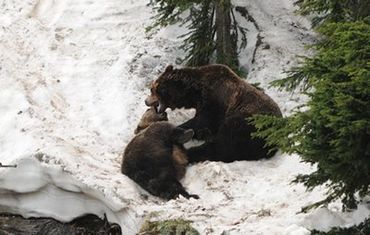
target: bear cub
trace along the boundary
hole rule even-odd
[[[124,152],[121,169],[122,173],[134,181],[144,189],[153,195],[168,200],[173,199],[181,195],[187,198],[199,198],[197,195],[189,194],[184,188],[179,181],[185,174],[186,166],[188,162],[186,152],[183,144],[187,142],[193,137],[194,133],[192,129],[186,130],[175,126],[167,122],[167,115],[163,113],[157,113],[155,108],[150,108],[145,112],[138,125],[135,131],[137,134],[128,144]]]
[[[166,112],[160,113],[156,112],[155,108],[153,107],[149,108],[148,108],[142,116],[137,127],[134,132],[135,135],[142,131],[143,129],[144,131],[147,127],[156,122],[163,121],[168,121],[167,113]]]

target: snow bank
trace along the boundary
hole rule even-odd
[[[93,189],[82,183],[76,180],[65,172],[58,166],[42,166],[41,162],[45,156],[41,153],[34,156],[25,156],[17,161],[17,168],[0,173],[0,192],[1,196],[0,201],[0,209],[7,212],[21,214],[26,217],[36,217],[42,215],[47,215],[64,222],[70,221],[80,215],[91,213],[100,215],[106,213],[110,220],[115,221],[120,223],[124,230],[134,232],[132,228],[135,224],[129,217],[134,214],[132,210],[128,208],[128,203],[123,202],[119,203],[107,200],[101,192]]]
[[[194,221],[194,226],[203,234],[219,234],[224,231],[230,234],[307,234],[307,228],[327,228],[333,225],[356,223],[370,214],[370,207],[365,205],[351,214],[345,214],[336,209],[337,203],[325,212],[319,210],[306,214],[296,214],[302,206],[322,199],[324,189],[306,192],[303,186],[289,184],[296,174],[310,172],[313,168],[299,162],[298,156],[278,155],[270,160],[254,162],[235,162],[230,164],[206,162],[190,166],[183,182],[190,192],[200,195],[199,200],[181,198],[165,202],[149,195],[120,172],[121,153],[133,136],[133,130],[146,108],[143,101],[148,92],[148,85],[168,63],[172,63],[184,53],[176,48],[181,42],[175,37],[184,32],[175,25],[148,39],[143,30],[150,22],[151,13],[146,0],[73,1],[29,0],[6,0],[0,10],[0,162],[4,164],[17,164],[18,168],[0,168],[0,210],[21,214],[25,216],[50,216],[63,221],[68,221],[84,213],[107,214],[108,219],[121,225],[124,234],[136,234],[145,216],[151,214],[163,219],[183,217]],[[295,55],[304,53],[304,44],[312,41],[313,35],[305,19],[294,15],[291,0],[257,0],[247,1],[235,0],[234,4],[246,6],[260,28],[246,22],[249,32],[249,46],[242,53],[242,66],[250,71],[247,78],[253,82],[259,82],[269,95],[275,99],[286,114],[302,101],[302,97],[292,97],[268,87],[269,82],[283,76],[283,71],[293,65]],[[191,117],[195,112],[180,110],[169,114],[170,121],[179,123]],[[258,34],[263,37],[262,42],[271,47],[259,47],[256,51],[255,63],[251,63],[255,43]]]

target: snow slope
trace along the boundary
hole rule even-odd
[[[279,155],[270,160],[251,162],[235,162],[230,164],[206,162],[190,166],[183,182],[190,192],[199,194],[199,200],[181,198],[165,202],[149,195],[120,172],[121,154],[133,135],[133,131],[141,115],[146,109],[143,101],[148,92],[148,85],[166,65],[172,63],[184,53],[176,48],[180,43],[176,36],[184,32],[175,25],[148,39],[144,32],[145,26],[149,25],[152,14],[146,0],[108,0],[104,1],[82,0],[77,1],[57,0],[4,0],[0,9],[0,161],[4,164],[17,164],[17,168],[0,168],[0,211],[14,212],[27,216],[50,216],[65,222],[84,213],[107,214],[109,220],[120,223],[125,234],[136,234],[145,216],[151,214],[159,219],[183,217],[194,221],[194,226],[203,234],[220,234],[224,232],[231,234],[309,234],[307,229],[314,228],[328,229],[332,225],[349,225],[357,223],[370,214],[369,205],[364,205],[352,213],[340,213],[340,203],[334,203],[327,209],[320,209],[307,214],[298,214],[300,207],[323,198],[325,188],[307,193],[302,185],[289,185],[296,174],[309,172],[313,168],[300,162],[297,156]],[[294,15],[291,0],[235,0],[234,4],[246,6],[257,22],[259,30],[250,23],[246,23],[250,33],[248,47],[242,53],[242,66],[250,71],[248,78],[251,82],[259,82],[278,103],[286,115],[302,100],[267,87],[269,82],[283,76],[283,71],[294,65],[295,55],[304,53],[304,44],[312,41],[314,37],[305,19]],[[178,123],[191,117],[193,111],[178,111],[170,114],[170,121]],[[255,64],[250,62],[258,32],[263,38],[263,43],[270,45],[270,49],[257,48]]]

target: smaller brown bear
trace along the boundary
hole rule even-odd
[[[146,111],[141,118],[138,125],[134,132],[136,134],[145,129],[150,125],[156,122],[163,121],[168,121],[167,114],[166,112],[160,113],[156,112],[155,108],[153,107],[150,108],[146,110]]]
[[[149,126],[154,123],[162,121],[168,121],[167,113],[166,112],[160,113],[158,113],[154,107],[149,107],[146,111],[142,116],[137,127],[134,132],[136,134],[144,130]],[[173,147],[172,158],[174,166],[176,170],[177,175],[177,179],[180,180],[183,178],[186,172],[186,167],[188,164],[188,158],[185,149],[178,147],[180,146],[174,145]]]
[[[122,173],[126,175],[146,190],[153,195],[169,200],[181,195],[187,198],[200,198],[196,195],[189,194],[184,188],[179,181],[184,176],[186,166],[188,162],[185,150],[183,144],[190,140],[194,134],[193,130],[187,130],[178,128],[167,122],[167,115],[157,113],[154,108],[150,108],[144,114],[135,132],[138,133],[130,142],[125,149],[121,169]]]

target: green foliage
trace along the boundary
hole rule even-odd
[[[322,35],[322,39],[314,47],[316,55],[311,58],[305,58],[300,67],[295,68],[288,77],[274,84],[291,91],[298,87],[311,99],[290,117],[284,118],[257,116],[252,119],[259,131],[253,135],[265,138],[269,145],[279,147],[283,152],[299,154],[304,162],[317,164],[317,170],[310,174],[298,176],[294,182],[303,183],[310,190],[319,185],[324,184],[328,186],[327,198],[314,206],[325,204],[339,198],[341,199],[345,208],[352,208],[356,206],[356,193],[360,198],[370,194],[370,75],[370,25],[362,22],[335,23],[325,24],[318,28],[318,32]]]
[[[369,16],[370,12],[370,0],[297,0],[295,3],[299,8],[298,12],[303,15],[307,15],[314,14],[312,22],[314,26],[316,26],[322,23],[338,22],[351,21],[355,21],[364,19]]]
[[[189,221],[181,219],[175,219],[177,220],[172,220],[156,221],[152,222],[148,220],[144,222],[144,223],[138,234],[163,235],[199,235],[200,233],[191,226],[191,221]]]
[[[339,82],[343,80],[342,77],[348,77],[358,76],[363,77],[368,75],[369,63],[368,59],[370,51],[368,46],[369,42],[369,24],[359,22],[357,23],[338,23],[326,24],[316,30],[323,36],[320,41],[310,47],[311,49],[315,50],[318,55],[313,58],[303,58],[304,62],[298,67],[293,68],[288,74],[286,78],[272,82],[272,85],[291,91],[299,88],[304,92],[308,91],[316,84],[325,80],[328,81]],[[362,79],[366,81],[367,79]]]
[[[311,231],[311,235],[363,235],[370,234],[370,217],[363,222],[358,225],[347,228],[343,228],[337,227],[333,228],[329,231],[327,232],[323,232],[315,230]]]
[[[179,60],[180,64],[184,62],[190,66],[197,66],[209,64],[212,60],[225,64],[238,72],[238,51],[246,47],[247,40],[246,33],[246,29],[239,25],[234,15],[234,8],[228,1],[222,0],[151,0],[149,4],[157,14],[153,18],[154,24],[147,28],[147,32],[153,33],[157,29],[179,22],[188,29],[188,33],[180,36],[183,40],[182,48],[186,53],[185,57]],[[231,40],[226,40],[225,43],[230,43],[232,52],[228,50],[227,53],[230,53],[232,59],[225,61],[225,55],[218,51],[217,43],[215,35],[219,29],[216,23],[218,16],[215,9],[221,5],[226,7],[226,17],[230,16],[231,20],[227,28]],[[183,13],[188,10],[190,12],[186,18]],[[237,49],[238,39],[240,42],[240,47]],[[219,21],[224,23],[224,20]]]
[[[180,16],[182,13],[194,4],[202,2],[199,0],[150,0],[149,4],[148,5],[153,7],[153,9],[158,13],[152,18],[155,22],[151,26],[146,29],[148,32],[156,28],[160,27],[164,27],[182,20]]]
[[[191,6],[189,16],[185,20],[185,22],[190,22],[188,26],[189,32],[184,35],[179,36],[184,39],[183,45],[181,47],[184,51],[188,52],[183,61],[186,61],[186,64],[192,66],[197,66],[209,64],[210,59],[216,47],[215,46],[214,38],[216,31],[213,22],[214,15],[215,9],[210,0],[206,0],[199,6]]]

